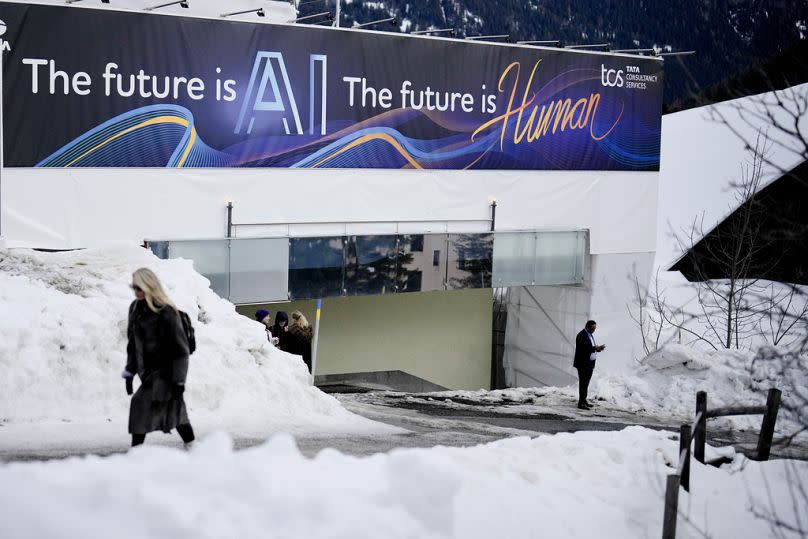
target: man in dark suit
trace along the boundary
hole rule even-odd
[[[578,370],[579,384],[579,398],[577,408],[587,410],[593,408],[586,400],[588,391],[588,387],[592,376],[598,353],[605,349],[605,345],[597,345],[593,335],[597,327],[595,320],[588,320],[584,328],[576,337],[575,353],[573,366]]]

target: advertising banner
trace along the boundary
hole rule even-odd
[[[263,24],[105,10],[0,2],[3,60],[4,151],[6,167],[252,167],[577,170],[659,170],[663,62],[655,59],[296,25]]]

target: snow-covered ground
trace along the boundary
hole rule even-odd
[[[125,440],[129,401],[120,373],[125,364],[126,322],[132,294],[128,286],[133,270],[144,265],[155,270],[178,307],[188,312],[195,325],[197,348],[191,359],[186,396],[190,419],[201,433],[222,429],[243,435],[267,436],[274,432],[389,431],[387,427],[348,413],[336,400],[315,388],[301,358],[280,351],[268,343],[263,326],[236,313],[233,305],[213,294],[206,279],[194,271],[189,260],[158,260],[148,250],[132,245],[59,253],[43,253],[26,250],[0,250],[0,258],[0,424],[0,449],[66,443],[109,444]]]
[[[406,449],[356,459],[327,448],[312,459],[303,458],[289,435],[277,435],[263,445],[235,453],[226,434],[212,434],[187,453],[175,449],[145,446],[122,455],[1,466],[0,476],[0,536],[12,538],[128,538],[315,537],[390,538],[659,537],[662,529],[664,480],[678,461],[678,444],[670,434],[632,426],[620,432],[586,432],[504,440],[471,448]],[[764,537],[772,535],[767,521],[755,517],[750,509],[765,513],[776,503],[778,519],[793,526],[806,516],[793,506],[788,484],[808,480],[808,463],[779,461],[757,463],[736,455],[733,462],[719,469],[693,462],[690,493],[680,492],[678,537]]]

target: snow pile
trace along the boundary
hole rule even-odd
[[[0,250],[0,372],[0,420],[7,423],[99,419],[126,424],[129,403],[120,374],[126,362],[126,328],[129,303],[134,299],[129,286],[132,271],[143,265],[156,271],[173,301],[193,319],[196,332],[197,350],[191,357],[186,396],[191,422],[198,418],[220,425],[300,425],[346,421],[363,422],[343,409],[336,400],[314,388],[301,358],[280,351],[268,344],[263,326],[236,313],[233,305],[211,292],[208,280],[194,271],[190,260],[158,260],[149,250],[134,246],[118,246],[109,248],[58,253],[42,253],[25,250]]]
[[[566,387],[547,386],[498,390],[456,391],[399,394],[395,393],[379,393],[380,398],[419,406],[428,405],[445,408],[468,409],[487,407],[492,412],[525,415],[555,414],[570,418],[585,419],[595,414],[602,421],[639,421],[638,412],[654,423],[672,424],[692,421],[695,414],[696,392],[706,390],[708,409],[727,406],[764,406],[769,388],[777,388],[783,391],[776,426],[778,436],[791,435],[804,429],[808,415],[808,357],[785,354],[783,348],[763,347],[756,353],[734,350],[707,352],[695,347],[671,344],[650,355],[637,365],[632,374],[614,375],[596,367],[589,391],[589,399],[598,401],[595,412],[578,412],[575,408],[578,396],[577,383]],[[711,424],[723,428],[760,429],[762,415],[747,415],[711,419]]]
[[[800,355],[787,362],[777,355],[782,352],[771,348],[761,349],[758,353],[736,350],[726,350],[707,352],[692,346],[670,344],[651,354],[640,363],[634,375],[620,376],[596,373],[592,382],[592,393],[597,397],[625,409],[645,412],[656,415],[685,418],[694,416],[696,392],[707,391],[708,408],[736,405],[765,405],[768,389],[775,388],[781,389],[783,405],[778,416],[777,432],[791,434],[799,429],[794,414],[808,411],[793,410],[795,403],[806,403],[805,389],[808,385],[808,358]],[[739,428],[760,427],[761,416],[739,416],[732,419],[718,419]]]
[[[143,447],[109,458],[88,457],[38,463],[0,465],[0,537],[96,538],[341,537],[363,538],[598,537],[606,530],[609,537],[653,537],[661,534],[665,478],[677,461],[678,444],[670,434],[632,426],[620,432],[581,432],[535,438],[513,438],[471,448],[406,449],[357,459],[327,448],[311,460],[303,458],[289,435],[278,435],[261,446],[234,453],[228,436],[218,433],[203,440],[189,453],[162,447]],[[774,506],[785,525],[794,525],[799,518],[789,492],[789,482],[808,481],[808,462],[753,462],[737,455],[732,463],[719,469],[692,462],[690,494],[680,490],[678,537],[702,537],[700,529],[715,537],[764,537],[772,533],[767,522],[752,515],[749,507],[765,512]]]

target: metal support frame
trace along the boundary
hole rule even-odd
[[[491,212],[490,217],[485,219],[419,219],[373,220],[329,221],[299,221],[277,222],[233,222],[234,203],[228,200],[227,207],[226,238],[236,238],[238,227],[252,227],[283,226],[287,228],[286,235],[291,237],[290,230],[291,226],[320,225],[341,225],[345,227],[342,235],[353,235],[348,232],[348,225],[359,225],[396,224],[395,234],[401,234],[399,225],[410,223],[444,223],[444,230],[435,233],[455,233],[449,230],[449,223],[489,223],[489,231],[495,231],[496,206],[497,204],[495,200],[490,204]],[[431,231],[418,233],[433,233]]]

